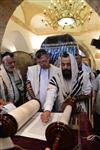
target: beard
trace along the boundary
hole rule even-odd
[[[67,80],[70,80],[72,76],[72,74],[71,70],[65,69],[66,70],[62,70],[63,77]]]

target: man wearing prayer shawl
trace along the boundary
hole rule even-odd
[[[89,73],[89,75],[91,82],[92,83],[95,78],[95,76],[92,70],[89,65],[88,65],[83,62],[82,61],[82,56],[78,54],[76,56],[76,60],[78,65],[78,69],[81,71],[83,71]]]
[[[47,90],[48,85],[49,81],[53,75],[59,72],[59,68],[49,63],[50,59],[49,55],[48,55],[47,51],[43,50],[45,49],[41,49],[37,51],[35,55],[36,57],[37,65],[31,66],[28,67],[27,76],[27,84],[26,82],[27,92],[28,98],[29,100],[34,99],[34,98],[39,100],[41,104],[41,107],[42,109],[45,102]]]
[[[24,103],[24,86],[23,82],[22,77],[19,70],[15,68],[15,62],[13,53],[12,53],[8,51],[3,51],[5,52],[1,53],[1,57],[0,74],[0,99],[1,99],[0,101],[1,105],[5,105],[6,103],[11,102],[14,104],[16,105],[14,106],[19,106]]]
[[[64,110],[65,107],[69,101],[74,101],[76,104],[77,109],[79,109],[80,107],[81,110],[86,112],[87,110],[86,111],[85,101],[88,100],[91,92],[91,88],[92,88],[88,73],[82,71],[78,71],[78,68],[76,60],[74,56],[70,54],[65,53],[61,56],[60,67],[60,73],[57,74],[53,76],[49,83],[49,85],[47,91],[47,95],[46,100],[44,106],[44,111],[41,116],[41,118],[43,122],[47,122],[49,120],[50,116],[54,104],[55,102],[56,107],[56,111],[60,112]]]

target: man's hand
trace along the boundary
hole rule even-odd
[[[41,115],[41,119],[43,123],[47,123],[48,122],[50,118],[51,112],[47,110],[48,111],[44,111]]]
[[[46,150],[51,150],[51,149],[47,147],[47,148],[44,149]]]
[[[0,99],[0,105],[6,105],[7,102],[4,101],[6,100]]]

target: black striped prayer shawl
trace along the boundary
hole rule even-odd
[[[74,83],[72,89],[73,90],[69,93],[66,91],[63,95],[63,96],[65,100],[68,96],[72,96],[70,97],[75,96],[81,95],[79,94],[82,92],[83,78],[83,71],[79,71],[75,82]],[[49,83],[57,87],[57,91],[59,92],[59,86],[55,77],[53,76]]]

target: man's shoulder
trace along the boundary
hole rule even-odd
[[[52,67],[50,68],[58,72],[60,71],[60,68],[56,66],[51,64],[50,66]]]
[[[84,74],[84,71],[78,71],[78,76],[80,76]]]
[[[79,71],[78,73],[78,77],[82,77],[83,79],[89,77],[89,73],[84,71]]]
[[[89,76],[89,72],[87,72],[83,71],[83,77],[88,76]]]
[[[56,72],[53,74],[52,79],[54,78],[56,80],[60,80],[62,77],[62,75],[60,71]]]
[[[87,72],[91,72],[92,71],[89,65],[85,63],[82,63],[82,70]]]
[[[28,66],[28,70],[34,70],[38,68],[40,66],[38,65],[34,65],[32,66]]]
[[[50,67],[57,69],[58,67],[52,64],[50,64]]]

